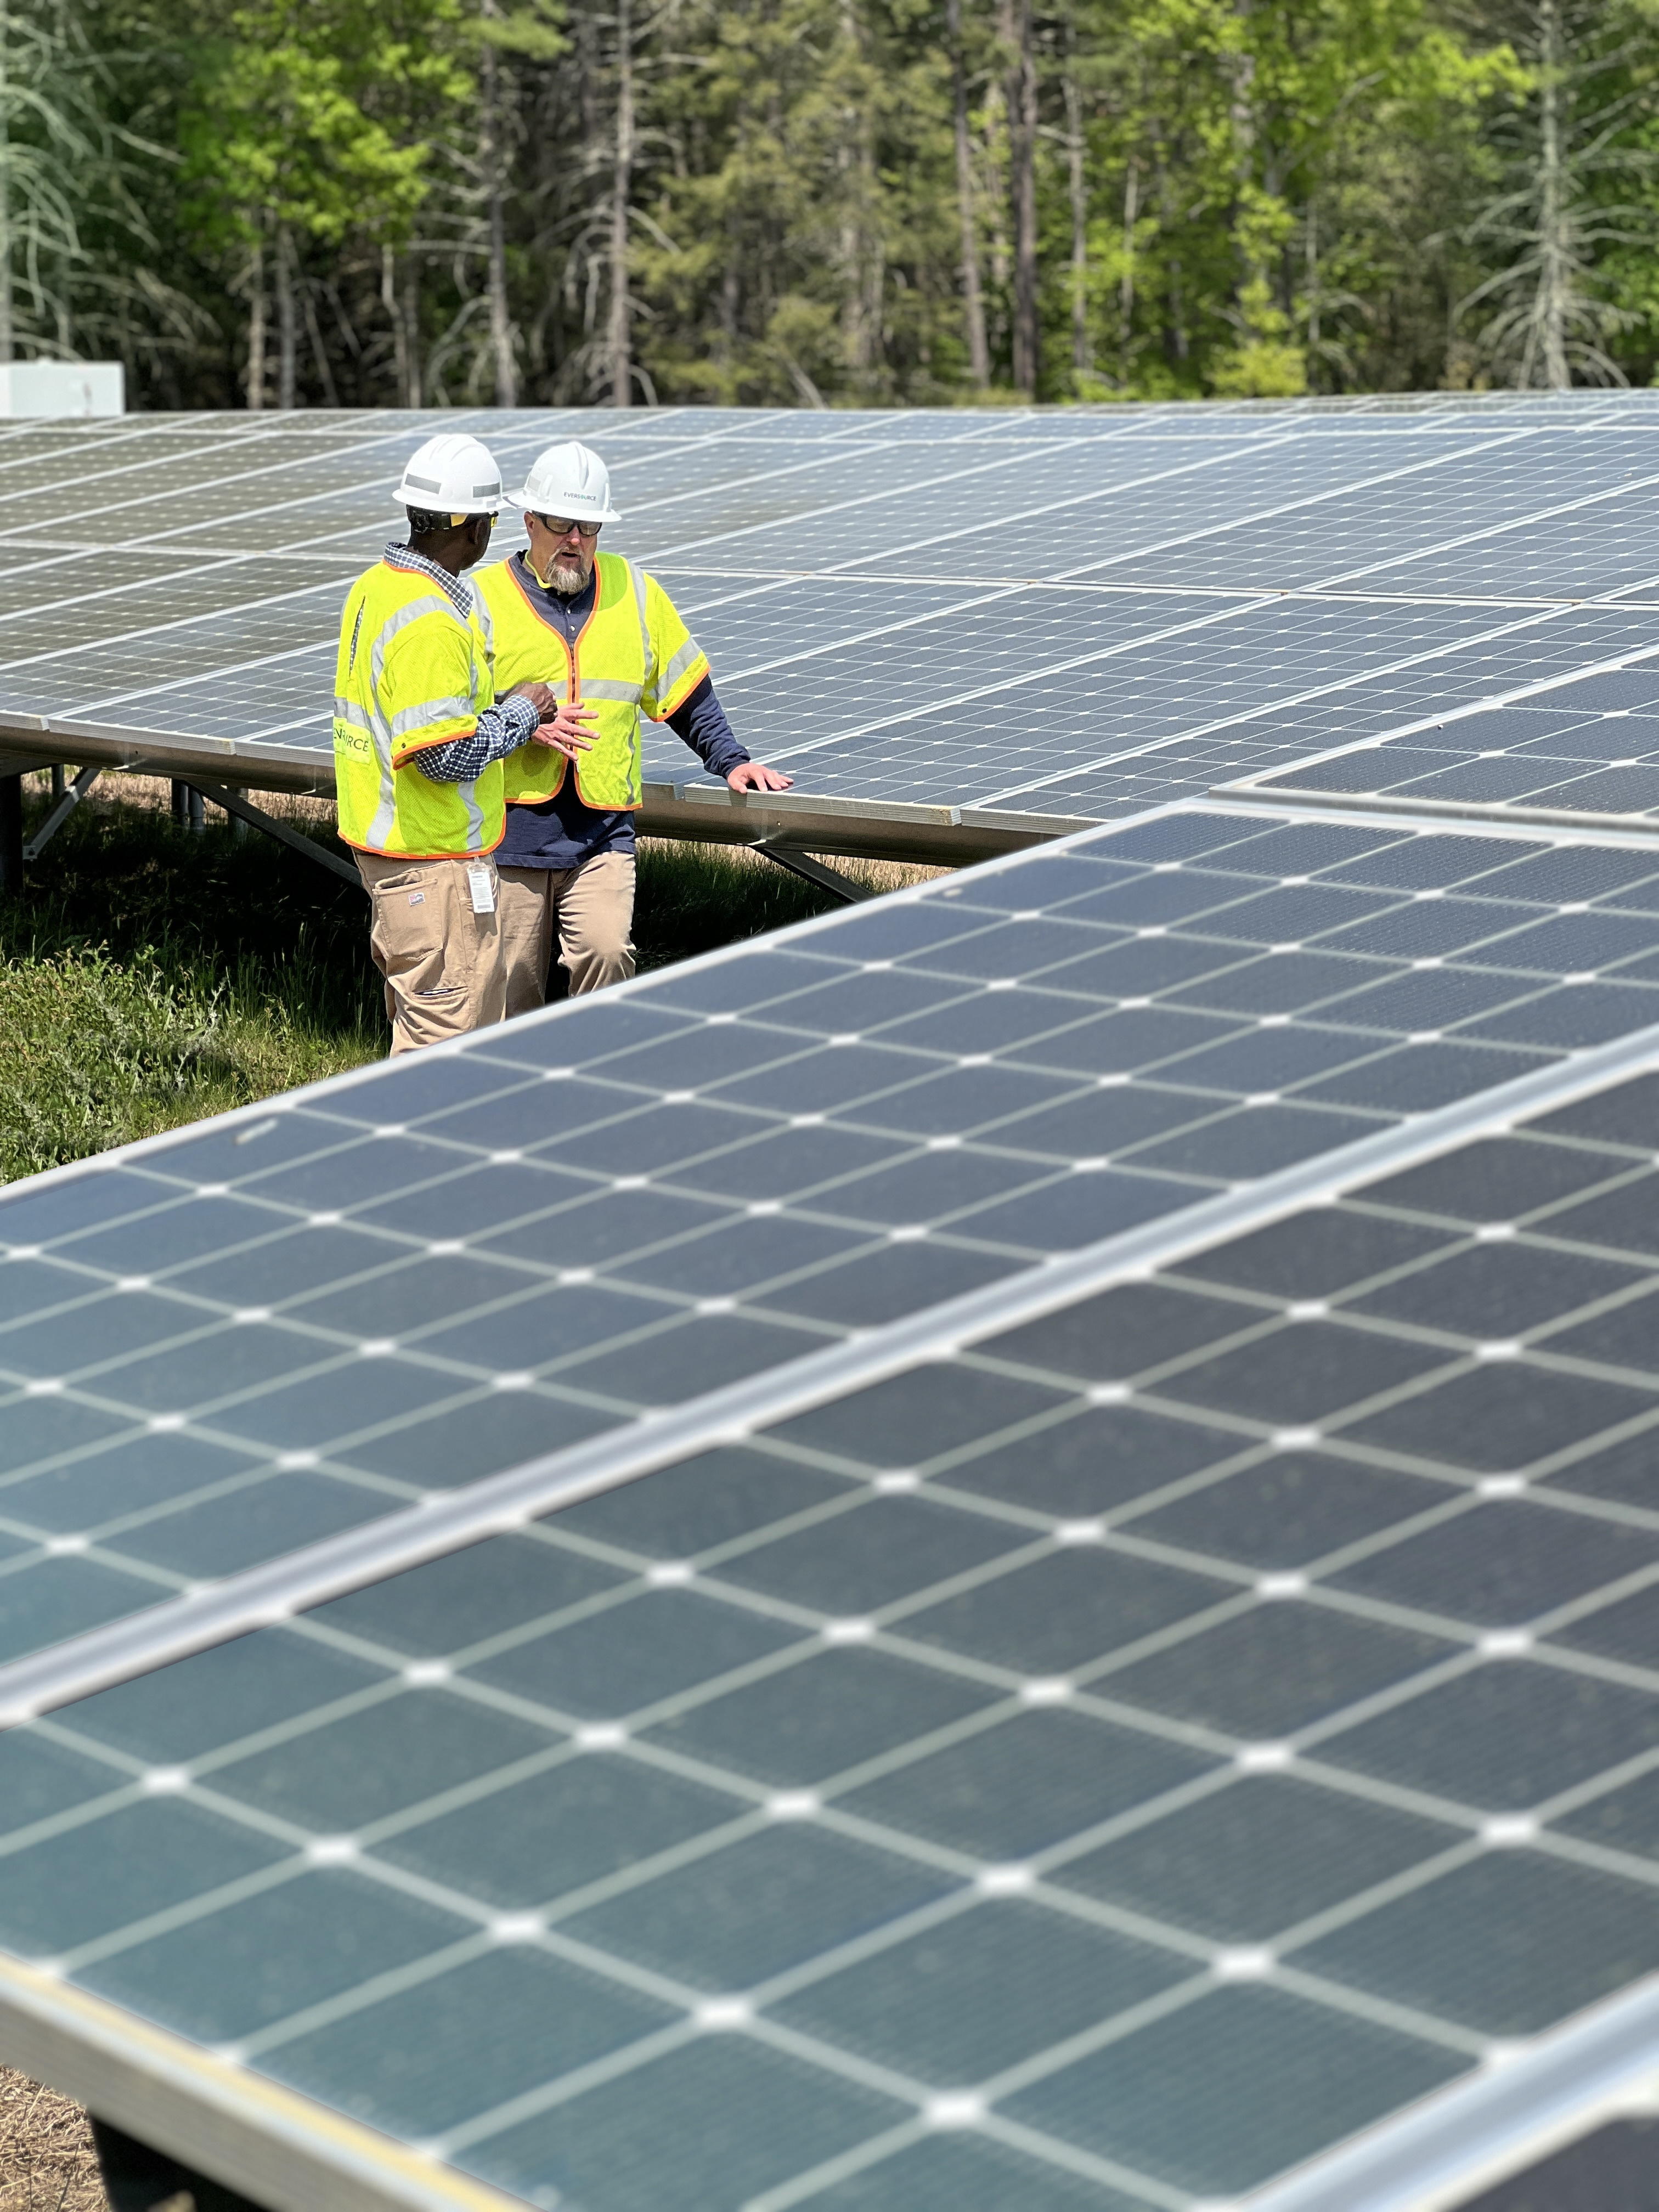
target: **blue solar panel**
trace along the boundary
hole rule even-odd
[[[1651,1075],[1420,1153],[1355,1188],[1037,1311],[525,1527],[57,1711],[4,1736],[0,1932],[12,1954],[129,2014],[530,2204],[618,2212],[754,2205],[1192,2207],[1257,2190],[1442,2087],[1480,2100],[1492,2056],[1626,1990],[1659,1964],[1659,1688],[1652,1637],[1659,1528],[1645,1468],[1659,1428]]]
[[[1659,673],[1644,542],[1655,399],[1638,393],[1012,415],[480,416],[509,473],[553,435],[589,434],[612,463],[628,534],[691,619],[739,730],[818,799],[1102,821],[1087,833],[0,1194],[0,2051],[258,2203],[632,2212],[1357,2212],[1484,2186],[1600,2113],[1652,2033],[1659,1709],[1652,1089],[1659,1058]],[[391,471],[425,418],[168,418],[33,428],[0,443],[0,706],[132,750],[205,742],[246,781],[319,771],[334,605],[386,530]],[[115,538],[87,592],[82,484],[97,477]],[[665,733],[647,773],[686,778]]]
[[[1508,665],[1527,674],[1652,649],[1658,580],[1645,573],[1652,407],[1638,393],[1468,405],[1080,410],[1046,415],[492,414],[474,419],[513,476],[546,439],[580,432],[605,452],[625,517],[617,544],[657,571],[691,617],[743,737],[797,777],[797,799],[1012,811],[1063,821],[1115,817],[1485,694]],[[0,450],[0,573],[9,640],[0,669],[0,717],[46,718],[67,742],[258,781],[328,781],[330,658],[340,595],[396,521],[386,493],[397,462],[432,417],[160,417],[30,429]],[[96,478],[112,542],[88,593],[81,484]],[[647,755],[653,781],[696,783],[691,757],[665,731]]]

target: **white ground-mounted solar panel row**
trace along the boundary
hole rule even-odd
[[[1045,414],[530,413],[464,418],[491,440],[510,481],[550,438],[580,433],[606,453],[625,519],[613,541],[659,574],[695,625],[740,736],[797,779],[781,805],[735,805],[665,731],[648,745],[647,824],[741,838],[792,826],[841,848],[974,854],[1285,765],[1346,738],[1505,690],[1531,668],[1587,666],[1659,645],[1659,556],[1651,539],[1659,443],[1646,394],[1394,406],[1139,408]],[[331,776],[327,701],[337,606],[349,581],[393,530],[386,490],[404,452],[437,416],[155,417],[16,429],[0,440],[0,603],[8,611],[0,715],[22,754],[149,762],[231,781],[327,789]],[[498,550],[519,543],[509,514]]]
[[[1620,396],[978,417],[643,416],[602,427],[632,527],[710,649],[732,718],[827,808],[962,818],[1133,819],[0,1196],[0,2050],[278,2211],[526,2203],[596,2212],[1446,2212],[1559,2144],[1616,2192],[1593,2122],[1642,2106],[1654,2066],[1659,1903],[1659,1516],[1652,1143],[1659,868],[1640,783],[1655,609],[1642,539],[1653,401]],[[31,627],[9,672],[46,718],[68,672],[85,728],[153,728],[318,761],[305,687],[332,647],[303,623],[374,546],[392,436],[318,417],[118,425],[136,526],[161,439],[199,507],[176,567],[43,532],[41,448],[0,440],[0,592]],[[506,465],[583,417],[488,418]],[[171,690],[143,682],[145,594],[170,628]],[[5,524],[8,451],[27,520]]]
[[[1145,2212],[1451,2203],[1635,2092],[1659,1959],[1659,1655],[1652,1165],[1659,851],[1646,836],[1255,805],[1170,808],[49,1177],[0,1197],[0,2051],[270,2206],[583,2206],[589,2212]]]

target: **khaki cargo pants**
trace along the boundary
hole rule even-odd
[[[492,859],[410,859],[357,852],[356,861],[371,900],[371,953],[385,981],[386,1006],[392,1029],[392,1056],[503,1020],[506,1006],[506,969],[503,956],[499,878]],[[476,911],[471,870],[483,870],[489,911]]]
[[[507,866],[500,870],[502,933],[507,968],[507,1014],[509,1018],[545,1003],[556,936],[572,997],[632,977],[635,963],[631,933],[636,866],[633,854],[611,852],[595,855],[575,868],[560,871]]]

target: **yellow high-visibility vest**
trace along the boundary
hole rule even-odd
[[[476,578],[480,620],[492,654],[495,682],[503,694],[526,679],[547,682],[561,700],[574,699],[595,709],[592,748],[574,764],[578,795],[587,806],[604,811],[634,811],[641,805],[640,716],[660,722],[677,709],[709,672],[708,662],[659,584],[618,555],[597,554],[595,604],[572,650],[558,629],[537,610],[512,561],[490,566]],[[563,754],[533,740],[511,754],[506,763],[504,793],[508,805],[543,803],[561,790],[568,763]]]
[[[463,616],[434,579],[381,560],[356,580],[344,602],[337,662],[334,744],[340,836],[353,847],[379,854],[430,858],[488,853],[501,842],[505,829],[502,763],[492,762],[476,780],[453,784],[430,781],[410,757],[424,747],[469,734],[495,697],[488,652],[480,627]]]

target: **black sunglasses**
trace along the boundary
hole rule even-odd
[[[567,536],[574,528],[586,539],[596,538],[603,526],[600,523],[591,523],[574,519],[566,520],[538,514],[534,518],[556,536],[561,538]]]

